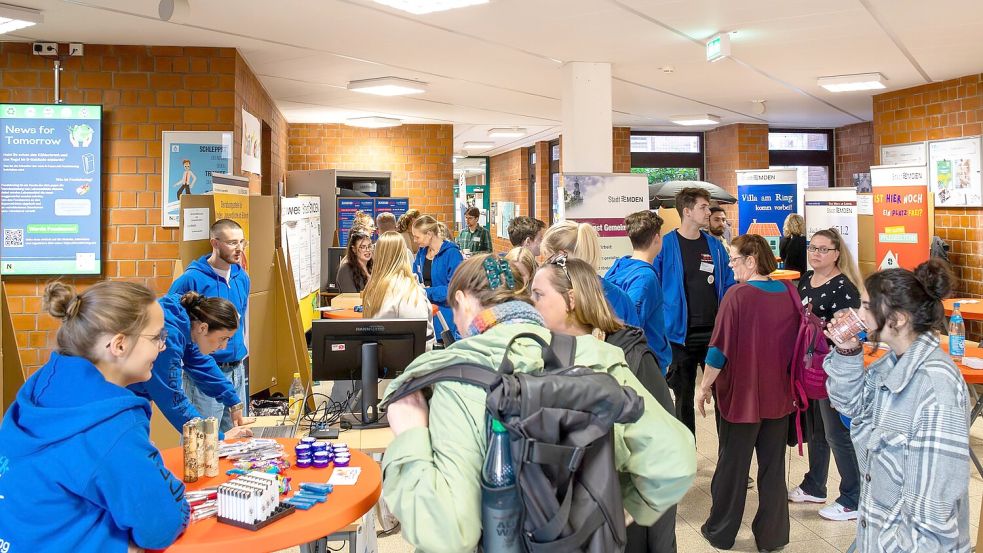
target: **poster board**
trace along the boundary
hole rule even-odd
[[[859,236],[857,194],[856,188],[835,188],[806,189],[805,193],[804,212],[806,227],[806,240],[810,241],[813,234],[820,230],[834,228],[839,232],[854,259],[859,259],[859,247],[858,240]]]
[[[349,234],[353,225],[356,212],[361,211],[374,219],[377,215],[384,212],[391,212],[397,219],[409,210],[409,198],[392,198],[388,197],[378,198],[348,198],[337,198],[337,221],[339,236],[339,247],[346,247]]]
[[[923,166],[927,165],[927,142],[916,142],[918,143],[900,144],[880,147],[880,165],[914,165]]]
[[[977,136],[973,137],[929,142],[928,164],[930,189],[934,196],[934,206],[939,207],[983,207],[983,180],[981,180],[981,138]]]
[[[321,253],[320,248],[321,239],[320,228],[320,198],[307,196],[280,199],[280,218],[281,244],[291,265],[296,294],[300,299],[319,290]]]
[[[737,170],[738,208],[738,235],[750,233],[761,235],[770,245],[776,257],[779,256],[779,245],[785,220],[790,214],[795,213],[798,200],[797,183],[797,171],[793,169],[769,169],[765,170]]]
[[[187,194],[206,194],[213,191],[212,175],[229,173],[231,169],[231,153],[233,136],[232,132],[208,131],[164,131],[162,135],[161,220],[162,227],[180,227],[180,196]]]
[[[923,166],[877,166],[871,168],[874,210],[875,259],[878,270],[900,267],[912,270],[918,265],[929,258],[931,239],[931,227],[928,220],[931,212],[927,168]]]
[[[0,280],[0,368],[2,368],[2,379],[0,379],[0,419],[14,400],[17,393],[23,385],[27,377],[24,371],[16,341],[16,337],[4,284]]]
[[[256,175],[261,175],[261,170],[262,148],[261,144],[262,134],[262,127],[259,119],[243,108],[242,113],[241,168],[242,171],[247,171]]]
[[[573,174],[567,173],[562,175],[562,195],[561,210],[565,218],[573,221],[589,223],[596,229],[600,237],[600,257],[598,271],[599,275],[604,275],[617,259],[632,252],[632,247],[626,232],[624,220],[628,214],[649,210],[648,178],[643,174]]]

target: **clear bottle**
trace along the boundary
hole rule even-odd
[[[960,303],[955,303],[948,327],[949,341],[949,353],[954,362],[961,363],[965,352],[965,326],[963,318],[960,311]]]
[[[304,388],[301,382],[299,371],[293,374],[293,380],[290,386],[288,395],[289,407],[289,418],[294,421],[302,414],[305,400]]]
[[[482,482],[482,545],[484,553],[522,553],[519,523],[520,525],[521,505],[517,490],[508,431],[499,420],[492,420],[492,432],[481,474]]]

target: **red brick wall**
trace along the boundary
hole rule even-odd
[[[880,146],[914,142],[981,135],[983,123],[983,74],[975,74],[960,78],[873,96],[873,123],[875,156],[878,160]],[[940,208],[935,210],[935,233],[951,245],[950,258],[959,281],[956,295],[983,298],[983,208]],[[967,321],[967,336],[978,341],[983,335],[983,324],[979,321]]]
[[[86,45],[85,56],[65,58],[61,81],[65,103],[91,103],[104,105],[103,142],[103,261],[105,278],[140,282],[163,294],[172,282],[173,262],[178,259],[177,229],[160,228],[161,132],[175,130],[230,131],[233,125],[233,95],[235,83],[235,49],[204,48]],[[22,361],[30,372],[46,361],[58,321],[41,313],[41,294],[48,278],[13,277],[5,279]],[[29,43],[0,43],[0,64],[3,68],[0,102],[53,102],[51,60],[31,55]],[[65,279],[81,288],[100,280],[95,278]]]
[[[630,127],[614,127],[613,132],[613,173],[629,173],[631,169],[630,134],[631,131]]]
[[[436,217],[450,227],[454,226],[453,201],[453,127],[449,125],[407,125],[384,129],[365,129],[336,124],[296,124],[288,126],[289,143],[286,170],[306,170],[327,169],[391,171],[392,196],[409,196],[411,207]]]
[[[520,215],[528,215],[528,187],[529,171],[528,148],[521,148],[491,157],[489,165],[490,177],[489,186],[491,202],[514,202],[517,206]],[[498,229],[492,220],[491,231],[494,252],[506,252],[512,247],[509,240],[497,237]]]
[[[763,124],[732,124],[705,132],[705,152],[706,180],[723,188],[736,197],[737,193],[737,185],[736,170],[751,169],[767,169],[769,165],[768,138],[768,126]],[[737,204],[723,206],[735,232],[739,227]]]
[[[269,153],[264,152],[264,159],[269,155],[269,167],[263,167],[264,173],[261,178],[252,177],[251,182],[251,193],[269,195],[275,193],[277,183],[284,179],[287,162],[287,144],[288,124],[281,112],[277,109],[269,95],[243,58],[236,51],[235,60],[234,123],[233,164],[235,174],[244,174],[241,170],[241,145],[242,113],[243,109],[267,124],[271,129],[271,145]]]
[[[836,172],[834,186],[845,187],[853,186],[853,174],[858,173],[869,173],[870,167],[874,162],[873,122],[863,122],[834,129],[834,135]]]
[[[534,216],[549,225],[551,213],[551,189],[552,185],[550,171],[550,149],[548,140],[535,143],[537,161],[536,168],[536,213]]]

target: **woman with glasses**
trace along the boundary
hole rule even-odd
[[[432,303],[438,305],[443,319],[455,338],[459,337],[449,302],[448,289],[451,279],[463,259],[460,249],[456,244],[445,237],[442,224],[432,217],[425,215],[417,218],[412,227],[412,234],[414,242],[418,248],[413,264],[413,271],[425,287],[428,300]],[[440,337],[445,330],[439,318],[434,324],[436,336]]]
[[[359,293],[363,291],[369,279],[373,265],[373,244],[370,234],[358,231],[350,234],[345,255],[340,264],[337,272],[336,281],[341,293]]]
[[[363,293],[363,317],[367,319],[411,318],[428,320],[426,351],[431,350],[434,343],[433,316],[432,308],[425,291],[413,274],[410,262],[406,255],[405,245],[400,235],[392,230],[382,234],[377,241],[372,275]]]
[[[801,308],[792,288],[767,276],[776,269],[775,257],[767,242],[759,235],[750,234],[736,237],[731,244],[729,262],[738,283],[727,291],[718,311],[696,399],[700,413],[706,417],[705,406],[713,395],[720,416],[718,460],[711,485],[711,511],[700,532],[717,549],[732,549],[743,519],[752,455],[757,457],[758,510],[751,526],[757,548],[766,551],[778,550],[789,542],[790,521],[785,478],[785,458],[788,415],[794,410],[788,370],[798,331]]]
[[[801,215],[793,213],[787,216],[784,222],[783,229],[783,235],[780,241],[780,256],[783,262],[784,269],[798,271],[800,274],[806,271],[806,253],[805,220]]]
[[[149,440],[151,405],[125,387],[151,379],[153,362],[160,352],[165,316],[153,293],[143,285],[119,281],[102,281],[77,294],[72,286],[55,281],[44,287],[43,309],[61,322],[57,334],[57,346],[46,363],[23,384],[0,425],[0,537],[6,551],[125,551],[137,548],[166,549],[188,525],[190,509],[184,497],[184,484],[164,466],[160,453]]]
[[[429,403],[419,391],[388,405],[388,419],[395,436],[383,459],[383,493],[387,504],[401,521],[404,538],[420,551],[473,552],[481,539],[481,469],[487,448],[485,390],[453,381],[434,384]],[[639,523],[649,525],[680,499],[692,483],[696,468],[692,436],[647,393],[625,364],[623,352],[586,334],[577,337],[575,364],[613,375],[619,382],[632,387],[644,400],[645,411],[634,424],[614,425],[615,465],[620,471],[625,510]],[[533,333],[548,341],[551,337],[543,317],[519,291],[526,285],[511,263],[486,254],[472,257],[461,264],[447,288],[454,319],[464,338],[445,349],[428,352],[418,358],[390,386],[386,393],[394,392],[404,381],[442,368],[464,363],[497,369],[512,339],[521,333]],[[519,337],[507,352],[517,371],[528,372],[543,369],[542,350],[533,340]]]
[[[839,495],[835,501],[819,510],[819,516],[829,520],[840,521],[857,520],[857,510],[860,497],[860,477],[856,455],[849,431],[828,399],[810,400],[807,415],[809,469],[799,486],[789,492],[788,499],[794,503],[826,503],[829,462],[831,450],[840,476]],[[837,230],[831,228],[817,231],[812,237],[807,250],[812,270],[804,273],[799,281],[798,290],[803,302],[811,306],[812,312],[828,323],[837,311],[848,308],[860,308],[863,283],[851,253]]]
[[[162,352],[154,362],[150,380],[128,386],[134,393],[155,403],[174,428],[180,431],[186,422],[201,415],[184,392],[182,382],[186,378],[202,392],[230,409],[233,427],[220,439],[252,436],[251,431],[243,425],[243,403],[231,381],[227,379],[210,353],[225,348],[239,327],[239,315],[231,301],[217,297],[206,297],[190,291],[180,296],[171,293],[157,300],[164,312],[164,330],[157,339]]]

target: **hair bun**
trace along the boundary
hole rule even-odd
[[[921,264],[915,268],[914,273],[915,278],[922,284],[929,296],[936,300],[941,300],[951,295],[954,282],[954,277],[948,264],[941,260],[933,258]]]
[[[187,310],[192,310],[200,306],[204,300],[204,296],[194,291],[188,291],[181,296],[180,301],[181,305]]]
[[[81,307],[81,300],[72,286],[63,283],[59,281],[53,281],[46,285],[43,295],[43,308],[52,316],[59,319],[67,319],[77,316]]]

